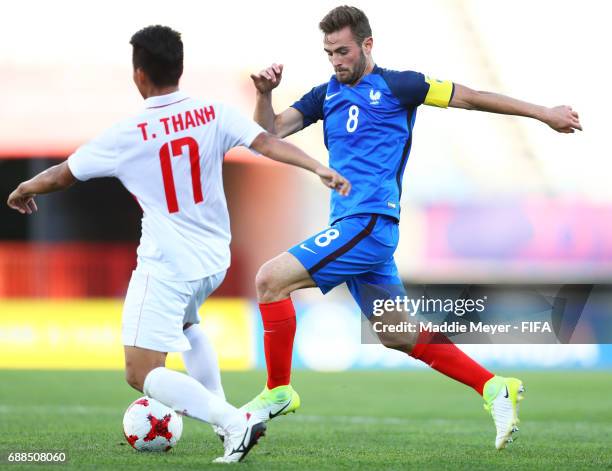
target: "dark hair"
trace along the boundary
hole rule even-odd
[[[367,16],[359,8],[343,5],[345,6],[339,6],[330,11],[321,21],[319,25],[320,30],[326,35],[340,30],[347,26],[350,27],[354,40],[360,45],[368,37],[372,36],[372,31]]]
[[[142,68],[154,85],[161,86],[177,85],[183,71],[183,44],[179,33],[166,26],[156,25],[146,27],[135,33],[131,38],[130,43],[133,47],[133,53],[132,60],[134,68]]]

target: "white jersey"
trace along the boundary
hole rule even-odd
[[[135,196],[143,211],[141,240],[138,249],[138,269],[161,279],[183,281],[200,279],[227,269],[230,263],[230,225],[222,178],[223,159],[228,150],[237,146],[250,146],[255,138],[264,131],[260,126],[225,105],[192,99],[182,92],[147,98],[143,112],[114,126],[95,139],[81,147],[68,158],[68,166],[78,181],[98,177],[116,177]]]

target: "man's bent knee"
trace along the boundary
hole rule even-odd
[[[274,302],[286,298],[289,294],[284,291],[283,281],[281,276],[279,276],[280,272],[275,265],[274,259],[261,266],[256,276],[256,289],[259,302],[264,303]]]
[[[134,368],[130,368],[127,364],[126,366],[125,375],[127,383],[133,388],[143,393],[144,380],[149,372],[148,370],[146,373],[137,370]]]
[[[125,376],[128,384],[135,389],[142,392],[144,387],[144,381],[149,372],[156,368],[165,366],[166,353],[134,347],[125,346]]]
[[[294,290],[316,286],[310,275],[296,257],[288,252],[284,253],[265,263],[258,272],[256,278],[256,285],[259,303],[269,303],[279,301],[288,297]]]
[[[382,345],[388,348],[400,351],[407,354],[410,354],[416,342],[416,335],[411,333],[399,333],[383,332],[377,334],[378,338]]]

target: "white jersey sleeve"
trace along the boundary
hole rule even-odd
[[[241,146],[250,147],[252,143],[259,134],[266,131],[251,119],[248,118],[234,108],[224,105],[220,107],[219,126],[223,141],[223,146],[226,152],[234,147]]]
[[[117,149],[117,136],[116,127],[112,127],[94,139],[78,148],[68,159],[68,165],[74,177],[81,181],[85,181],[92,178],[116,176],[116,170],[119,157]]]

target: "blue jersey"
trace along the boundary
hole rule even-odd
[[[330,223],[351,215],[368,213],[388,215],[399,220],[402,177],[410,152],[417,106],[424,104],[447,108],[454,90],[453,82],[433,80],[420,73],[409,71],[399,72],[376,67],[355,86],[343,85],[333,75],[328,83],[316,87],[291,106],[302,113],[305,127],[319,120],[324,120],[324,134],[325,144],[329,152],[329,165],[352,182],[352,189],[349,196],[343,197],[332,191]]]

